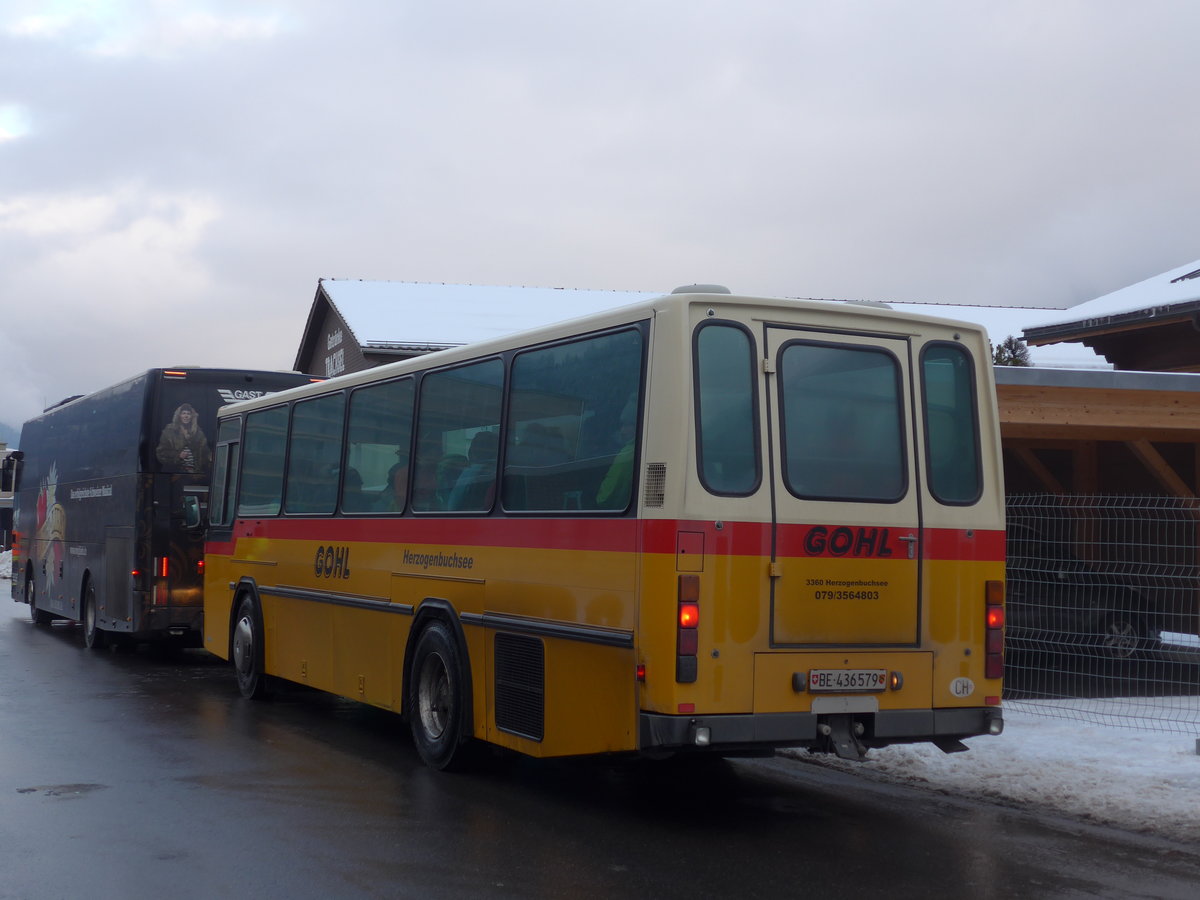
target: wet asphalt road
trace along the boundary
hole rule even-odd
[[[0,606],[0,898],[411,897],[793,897],[806,896],[984,897],[1200,896],[1200,854],[1185,848],[919,791],[884,787],[786,760],[683,765],[495,760],[470,775],[439,775],[418,764],[403,723],[391,714],[295,688],[262,705],[243,701],[225,664],[196,650],[176,655],[89,653],[75,627],[34,628],[22,604]]]

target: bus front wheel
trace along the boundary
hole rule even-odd
[[[463,701],[464,689],[460,647],[444,622],[434,621],[422,631],[415,646],[413,664],[408,685],[407,709],[415,747],[422,761],[434,769],[445,770],[458,767],[464,760],[463,729]]]
[[[257,700],[265,698],[267,692],[266,676],[263,670],[264,655],[262,638],[263,632],[260,614],[256,602],[249,596],[244,596],[238,606],[231,638],[231,659],[234,665],[239,689],[244,698]]]
[[[96,593],[93,582],[89,579],[84,594],[83,624],[84,630],[84,644],[89,649],[99,650],[106,646],[106,634],[98,628],[97,619]]]
[[[48,613],[38,608],[37,604],[36,587],[33,577],[31,575],[26,578],[25,591],[26,601],[29,605],[30,617],[33,623],[40,626],[49,625],[53,617]]]

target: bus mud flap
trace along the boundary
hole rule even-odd
[[[865,758],[867,749],[859,740],[859,736],[863,731],[863,725],[855,720],[852,715],[830,715],[822,719],[818,726],[818,732],[825,737],[829,748],[840,758],[858,762]]]

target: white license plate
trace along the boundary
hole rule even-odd
[[[810,692],[871,692],[884,691],[886,687],[886,670],[846,669],[815,669],[808,672],[808,687]]]

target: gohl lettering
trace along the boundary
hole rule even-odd
[[[317,577],[336,578],[341,578],[345,579],[351,577],[350,560],[350,548],[346,546],[317,547],[314,563],[314,572]]]
[[[890,528],[885,528],[840,526],[832,529],[826,526],[815,526],[809,530],[804,539],[804,551],[811,556],[830,556],[877,557],[884,558],[892,556],[892,550],[888,542]]]

